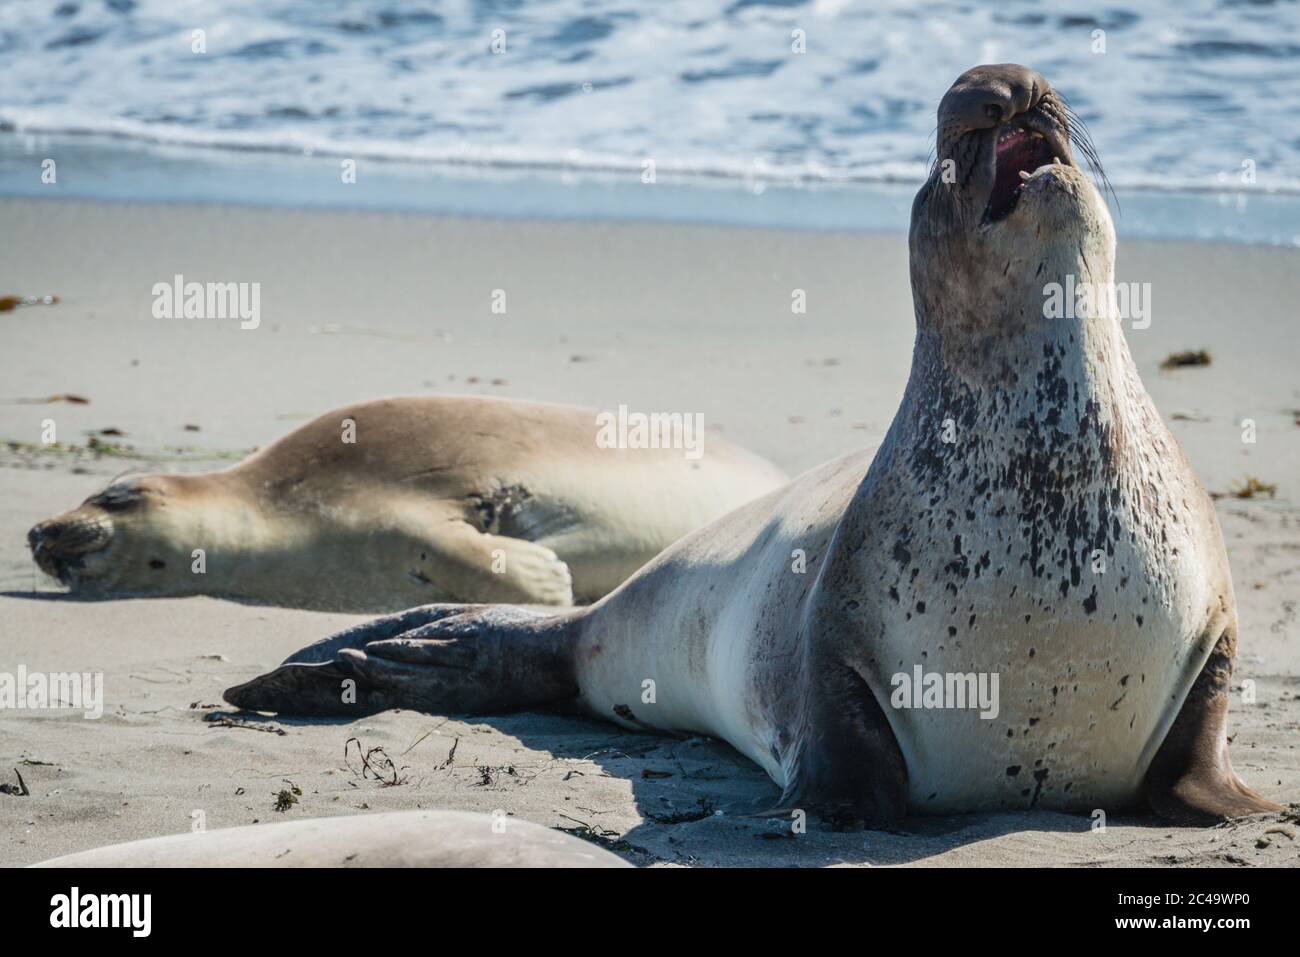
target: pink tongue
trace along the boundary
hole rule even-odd
[[[996,146],[996,152],[998,156],[1020,147],[1027,138],[1027,134],[1022,130],[1018,130],[1013,132],[1004,139],[999,140]]]

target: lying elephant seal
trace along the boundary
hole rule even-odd
[[[395,706],[446,712],[519,710],[569,698],[629,726],[701,733],[726,740],[762,766],[784,791],[778,809],[810,808],[845,821],[891,826],[908,813],[1034,807],[1084,811],[1145,803],[1169,820],[1203,823],[1277,808],[1240,783],[1228,760],[1226,722],[1238,623],[1228,565],[1214,510],[1139,380],[1109,296],[1075,318],[1045,317],[1047,283],[1111,283],[1116,239],[1106,204],[1072,159],[1071,134],[1079,128],[1044,78],[1022,66],[977,67],[960,77],[939,105],[939,162],[914,202],[909,243],[917,329],[910,379],[889,433],[874,459],[863,452],[822,466],[675,545],[592,608],[554,616],[521,609],[430,607],[354,629],[298,652],[276,671],[225,692],[228,702],[255,710],[341,714]],[[342,680],[355,679],[358,705],[341,703]]]
[[[530,822],[505,816],[453,811],[417,810],[319,818],[181,834],[117,844],[62,856],[32,866],[41,868],[274,867],[281,868],[310,867],[630,867],[623,859],[582,840]]]
[[[492,601],[562,605],[594,600],[610,591],[672,541],[787,481],[777,467],[721,439],[678,433],[692,448],[663,448],[673,429],[657,431],[655,447],[620,448],[612,424],[591,410],[558,405],[473,397],[412,397],[367,402],[324,414],[230,469],[197,475],[148,475],[114,484],[78,508],[33,527],[28,537],[36,563],[81,596],[96,598],[206,594],[303,608],[361,612],[391,611],[430,601]],[[628,444],[643,446],[653,437],[629,434]]]

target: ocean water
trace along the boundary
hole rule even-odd
[[[1042,70],[1088,122],[1112,183],[1120,190],[1300,195],[1300,8],[1294,0],[1153,0],[1144,3],[785,0],[449,0],[16,0],[0,4],[0,129],[20,144],[118,141],[211,157],[214,150],[399,161],[432,171],[561,171],[641,175],[651,159],[660,182],[708,177],[758,192],[767,184],[917,184],[931,159],[935,106],[957,73],[979,62],[1020,61]],[[0,192],[24,191],[12,186],[8,165],[0,170]]]

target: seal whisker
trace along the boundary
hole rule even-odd
[[[1098,179],[1098,184],[1104,193],[1108,193],[1115,202],[1116,208],[1120,210],[1120,203],[1109,180],[1085,122],[1065,96],[1058,91],[1057,95],[1062,107],[1068,133],[1072,141],[1084,156],[1090,168]]]

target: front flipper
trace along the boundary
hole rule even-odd
[[[1228,754],[1227,727],[1229,693],[1237,641],[1231,628],[1222,635],[1185,700],[1178,715],[1157,752],[1144,780],[1147,803],[1160,816],[1178,824],[1204,825],[1253,814],[1283,810],[1278,805],[1264,799],[1242,783],[1233,770]]]
[[[904,758],[883,710],[865,680],[848,665],[812,666],[815,680],[804,682],[804,709],[791,741],[791,761],[786,762],[788,781],[775,812],[785,814],[798,809],[812,810],[830,822],[835,829],[893,829],[902,823],[907,809],[907,772]]]
[[[439,713],[502,713],[564,701],[578,695],[574,659],[576,616],[555,616],[508,606],[428,606],[351,629],[295,655],[275,670],[224,692],[227,702],[249,710],[305,715],[362,716],[395,707]],[[395,634],[395,621],[405,616],[428,622]]]
[[[483,532],[458,518],[438,524],[429,537],[419,565],[412,574],[425,578],[453,598],[465,601],[566,606],[574,604],[570,569],[551,549],[531,541]]]

